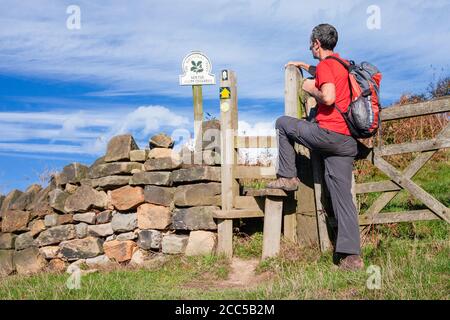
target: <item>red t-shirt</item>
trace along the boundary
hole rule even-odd
[[[336,97],[335,104],[344,112],[346,111],[350,103],[350,93],[348,81],[348,72],[339,62],[333,59],[324,59],[317,64],[316,72],[315,85],[319,90],[324,83],[332,83],[335,85]],[[319,103],[318,104],[318,109],[316,119],[320,127],[328,129],[335,132],[347,135],[351,135],[345,121],[340,113],[333,105],[329,106]],[[339,57],[338,53],[334,53],[333,56]],[[348,63],[347,59],[343,61]]]

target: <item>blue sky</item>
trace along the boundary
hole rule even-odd
[[[145,147],[150,136],[160,131],[172,134],[178,130],[193,130],[193,118],[191,88],[178,86],[182,58],[193,49],[205,52],[212,61],[214,74],[225,68],[236,70],[238,78],[240,130],[254,134],[270,134],[277,116],[283,113],[284,65],[288,60],[301,60],[315,64],[308,50],[310,30],[317,24],[327,22],[337,26],[340,38],[337,50],[342,56],[358,61],[365,60],[375,63],[383,73],[382,100],[385,105],[392,103],[403,93],[423,92],[428,84],[440,76],[449,74],[448,54],[450,47],[449,1],[285,1],[281,0],[191,1],[74,1],[38,0],[30,1],[0,0],[0,193],[6,193],[15,188],[24,190],[31,183],[39,182],[42,173],[61,169],[64,165],[74,161],[90,164],[104,153],[106,144],[112,135],[131,132],[140,146]],[[219,115],[218,85],[204,87],[204,110],[215,116]],[[81,30],[70,30],[66,27],[67,7],[75,4],[81,8]],[[380,7],[380,29],[367,29],[367,9],[371,4]]]

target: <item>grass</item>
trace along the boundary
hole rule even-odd
[[[182,285],[199,278],[213,280],[226,279],[229,269],[228,261],[223,257],[210,255],[202,257],[173,257],[163,264],[155,267],[137,269],[125,268],[88,274],[82,276],[80,289],[68,290],[66,283],[70,274],[55,274],[45,273],[29,277],[16,275],[3,279],[0,283],[0,299],[183,299],[192,297],[192,291]]]
[[[249,259],[258,257],[262,251],[263,235],[261,232],[255,232],[252,236],[248,236],[244,234],[243,236],[234,236],[233,243],[234,241],[234,253],[233,251],[234,256],[244,259]]]
[[[256,189],[264,189],[267,185],[269,181],[272,181],[269,179],[253,179],[248,178],[244,179],[240,179],[240,183],[243,187],[247,188]]]

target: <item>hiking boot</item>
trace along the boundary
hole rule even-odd
[[[358,255],[348,255],[340,261],[339,266],[340,270],[356,271],[360,270],[364,268],[364,263],[360,256]]]
[[[274,189],[281,189],[287,191],[296,191],[298,188],[300,182],[298,178],[298,177],[289,178],[279,177],[278,179],[267,184],[267,188]]]

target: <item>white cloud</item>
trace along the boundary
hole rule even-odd
[[[275,121],[269,122],[257,122],[253,124],[248,123],[250,122],[244,121],[238,121],[238,131],[239,135],[250,136],[274,136],[276,135],[275,126]]]
[[[163,125],[169,125],[172,127],[177,127],[188,124],[188,120],[184,117],[180,116],[166,108],[161,106],[141,106],[132,112],[126,115],[125,119],[119,123],[117,128],[114,129],[115,133],[121,134],[131,130],[141,130],[144,135],[147,135],[151,132],[159,129]]]
[[[106,145],[110,138],[118,134],[131,133],[143,148],[151,134],[163,129],[176,129],[189,127],[189,119],[174,112],[165,107],[156,105],[157,106],[141,106],[134,110],[130,111],[112,109],[108,111],[107,110],[68,112],[57,111],[39,112],[0,112],[0,152],[26,153],[74,154],[99,155],[105,151]]]
[[[384,73],[382,93],[389,98],[397,98],[402,91],[423,89],[432,77],[431,64],[449,69],[446,53],[450,48],[447,38],[450,26],[446,17],[450,6],[449,1],[378,1],[381,11],[381,30],[370,31],[366,28],[367,8],[372,2],[347,0],[339,1],[329,0],[317,2],[292,0],[190,1],[78,1],[82,15],[82,28],[78,31],[66,30],[66,7],[72,2],[44,0],[26,1],[2,0],[0,4],[0,71],[68,80],[85,80],[101,84],[107,89],[91,94],[100,96],[129,95],[147,93],[182,96],[191,95],[190,91],[179,87],[177,82],[182,57],[191,50],[202,50],[211,57],[216,74],[221,68],[231,68],[237,71],[240,97],[283,99],[283,66],[286,61],[296,59],[313,62],[308,49],[309,32],[314,25],[326,21],[336,25],[340,33],[339,51],[344,55],[358,60],[365,59],[376,63]],[[207,88],[204,95],[217,96],[217,89]]]

